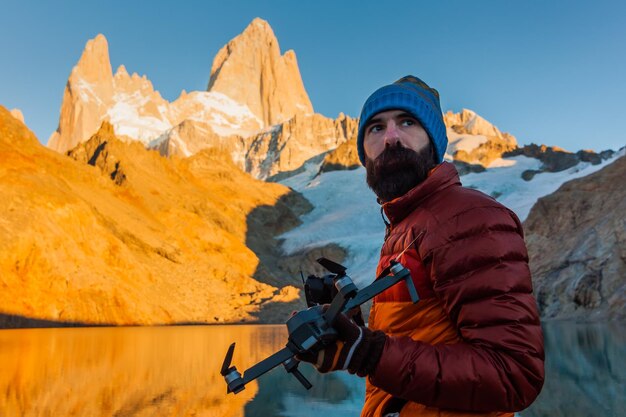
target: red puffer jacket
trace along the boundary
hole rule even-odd
[[[375,298],[370,315],[369,328],[385,331],[389,337],[376,370],[368,377],[365,405],[361,416],[382,416],[390,407],[401,408],[401,416],[459,416],[477,412],[493,415],[524,409],[532,403],[540,391],[544,380],[544,354],[542,333],[532,287],[522,227],[516,215],[493,199],[477,191],[462,187],[453,164],[443,163],[437,167],[425,181],[403,196],[382,206],[391,223],[381,254],[379,272],[397,257],[410,271],[420,297],[416,305],[411,304],[405,283],[398,284]]]

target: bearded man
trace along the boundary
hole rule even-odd
[[[367,378],[365,402],[361,417],[401,416],[508,416],[529,406],[540,392],[544,379],[543,338],[531,280],[521,222],[513,212],[482,192],[462,187],[455,165],[443,161],[447,138],[437,91],[415,76],[407,76],[374,92],[365,102],[360,117],[357,143],[359,158],[366,168],[368,185],[375,193],[387,218],[385,240],[382,246],[377,275],[395,259],[410,270],[420,301],[412,305],[406,284],[401,283],[376,296],[373,302],[367,327],[359,326],[344,315],[337,321],[339,340],[314,357],[302,359],[313,362],[321,373],[342,369]]]

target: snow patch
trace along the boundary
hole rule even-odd
[[[526,170],[539,170],[542,164],[539,160],[523,156],[518,156],[511,158],[506,158],[495,166],[491,166],[485,171],[481,173],[471,173],[462,177],[463,186],[477,189],[496,198],[500,202],[514,211],[522,221],[526,219],[532,207],[539,198],[553,193],[564,183],[570,180],[586,176],[597,171],[615,160],[615,157],[597,165],[584,162],[580,162],[576,166],[560,172],[544,172],[536,174],[531,181],[526,181],[521,178],[521,174]]]
[[[76,82],[76,89],[82,102],[87,102],[94,101],[100,105],[102,101],[99,97],[94,90],[94,85],[88,82],[82,78],[78,78]]]
[[[201,114],[207,114],[216,110],[234,119],[239,123],[243,122],[249,119],[255,120],[259,125],[263,124],[261,120],[254,115],[247,106],[239,103],[235,101],[226,95],[218,92],[193,92],[187,95],[187,98],[199,104],[203,107]]]
[[[374,277],[380,246],[384,236],[384,225],[380,216],[380,207],[377,203],[374,195],[367,187],[365,181],[365,171],[364,167],[348,171],[334,171],[312,178],[319,171],[319,164],[308,163],[302,173],[287,179],[282,183],[297,190],[314,205],[314,210],[300,218],[303,224],[279,237],[284,240],[283,248],[288,254],[334,243],[348,250],[348,258],[343,262],[349,269],[349,273],[357,285],[362,287],[371,282]]]
[[[141,99],[135,95],[129,96],[126,94],[116,94],[114,98],[116,103],[106,112],[110,122],[114,127],[116,134],[121,135],[125,135],[140,141],[146,145],[172,127],[168,121],[151,116],[141,116],[138,111],[137,101]]]
[[[448,145],[447,152],[453,155],[458,151],[464,151],[468,153],[477,148],[482,144],[488,141],[487,137],[482,135],[459,134],[449,129],[447,133],[449,142]]]
[[[516,160],[509,159],[497,158],[490,163],[487,168],[494,168],[507,167],[512,166],[516,164]]]

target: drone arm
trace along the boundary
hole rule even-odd
[[[342,294],[338,293],[334,298],[331,303],[329,307],[324,314],[324,317],[328,325],[332,326],[338,314],[345,310],[344,307],[346,303],[346,300]]]
[[[398,282],[399,278],[395,276],[388,275],[375,281],[368,286],[360,290],[355,297],[348,302],[345,306],[344,311],[348,311],[355,307],[359,306]]]
[[[405,280],[412,300],[415,304],[419,299],[415,287],[411,279],[410,272],[399,264],[395,264],[392,269],[397,268],[393,275],[387,275],[374,281],[372,284],[358,291],[357,295],[346,303],[343,311],[348,311],[355,307],[359,306],[402,280]],[[400,270],[397,266],[401,268]]]
[[[246,370],[243,375],[243,383],[246,384],[257,378],[293,357],[294,353],[286,347],[272,355]]]

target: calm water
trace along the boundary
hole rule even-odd
[[[325,415],[358,416],[363,401],[364,381],[344,373],[320,376],[307,365],[300,366],[315,387],[308,392],[280,367],[269,373],[237,395],[225,395],[226,387],[219,372],[224,353],[232,341],[238,342],[234,362],[241,371],[284,346],[284,326],[194,326],[190,327],[40,329],[0,330],[0,416],[204,416],[229,417],[314,416]],[[547,353],[547,380],[541,396],[522,416],[574,417],[579,416],[626,416],[626,326],[617,324],[583,325],[556,322],[544,325]]]

